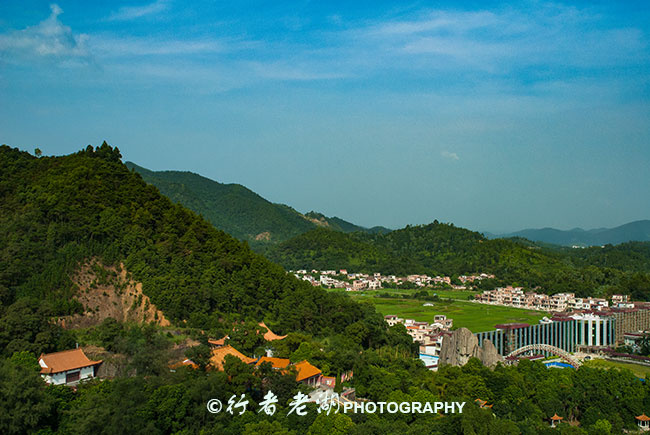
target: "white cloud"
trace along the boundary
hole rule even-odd
[[[125,6],[112,13],[108,18],[109,21],[126,21],[157,14],[166,10],[169,6],[169,0],[157,0],[155,2],[141,6]]]
[[[470,12],[433,11],[425,14],[422,18],[406,21],[390,21],[373,26],[370,30],[371,33],[387,35],[409,35],[435,31],[452,31],[454,32],[463,31],[503,24],[502,18],[488,11]]]
[[[450,152],[445,150],[441,152],[441,155],[446,158],[453,160],[459,160],[459,156],[454,152]]]
[[[230,51],[235,49],[246,44],[238,41],[230,41],[215,39],[176,40],[170,39],[131,37],[115,37],[108,35],[100,35],[92,39],[91,44],[93,51],[103,55],[114,56],[143,56],[188,55],[210,53],[220,53]]]
[[[307,81],[330,80],[341,79],[350,76],[340,71],[330,70],[326,69],[319,65],[312,65],[308,63],[296,63],[295,61],[290,63],[284,62],[248,62],[249,65],[259,78],[284,81]]]
[[[69,63],[72,60],[87,61],[89,57],[87,46],[88,35],[82,34],[74,34],[70,27],[63,25],[57,17],[64,12],[57,4],[50,5],[51,13],[47,19],[34,26],[0,35],[0,52],[6,60],[17,63],[21,61],[37,59],[53,59]]]
[[[541,4],[533,7],[496,9],[488,11],[459,11],[447,10],[421,11],[412,15],[410,19],[388,19],[357,29],[354,35],[364,44],[364,48],[378,57],[400,56],[411,66],[415,60],[428,67],[461,68],[468,70],[484,70],[506,74],[514,70],[542,65],[576,66],[583,68],[592,68],[648,61],[647,40],[642,30],[623,24],[619,27],[608,26],[603,16],[588,8],[582,9],[556,4]]]

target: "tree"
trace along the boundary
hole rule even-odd
[[[345,414],[339,413],[327,415],[326,413],[321,413],[316,418],[310,427],[308,433],[310,435],[340,435],[347,434],[355,426],[351,418]]]
[[[35,356],[29,352],[17,352],[8,360],[0,360],[0,411],[0,433],[9,434],[18,434],[35,431],[39,428],[47,427],[47,421],[54,415],[54,403],[51,397],[45,394],[46,385],[39,374],[40,368]]]
[[[202,344],[197,345],[199,346],[194,346],[189,349],[185,352],[185,356],[191,360],[199,366],[204,371],[210,361],[212,353],[211,349],[208,345]]]

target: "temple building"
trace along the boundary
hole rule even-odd
[[[97,375],[97,370],[102,361],[93,361],[87,358],[81,348],[40,355],[39,364],[41,367],[41,375],[48,384],[73,386],[84,380],[95,378]]]
[[[638,423],[639,430],[643,432],[648,431],[650,430],[650,417],[646,416],[644,412],[642,415],[638,416],[635,417]]]

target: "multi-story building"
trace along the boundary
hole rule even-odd
[[[608,346],[616,343],[616,319],[612,316],[605,316],[589,314],[582,314],[574,316],[562,316],[554,317],[551,322],[532,325],[524,323],[497,324],[495,330],[475,334],[479,340],[481,346],[484,340],[489,339],[494,344],[501,355],[506,355],[525,346],[535,344],[545,344],[556,347],[568,352],[575,352],[580,345],[587,346]]]

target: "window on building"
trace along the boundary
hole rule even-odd
[[[80,377],[80,370],[72,372],[67,372],[66,375],[66,383],[70,383],[74,382],[79,381]]]

